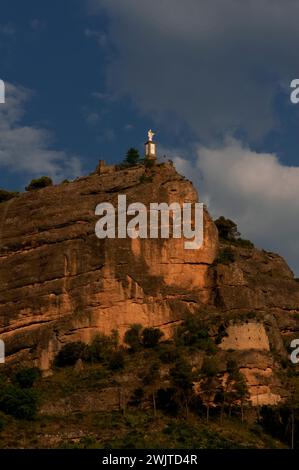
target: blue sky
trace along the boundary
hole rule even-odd
[[[0,77],[7,85],[7,103],[0,106],[0,188],[21,190],[34,177],[49,173],[56,181],[86,174],[94,170],[100,157],[111,162],[120,162],[129,146],[135,146],[142,152],[147,128],[156,129],[160,155],[166,154],[175,160],[178,169],[192,179],[215,217],[223,214],[236,220],[244,236],[253,239],[258,246],[281,252],[299,273],[298,211],[299,195],[299,107],[290,102],[290,81],[299,77],[299,60],[296,48],[299,38],[297,23],[299,5],[291,0],[252,0],[248,2],[236,2],[232,0],[153,0],[149,2],[137,0],[26,0],[1,0],[0,15]]]

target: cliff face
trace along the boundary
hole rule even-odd
[[[299,284],[294,279],[291,271],[279,256],[257,250],[232,247],[235,252],[235,261],[227,265],[215,261],[219,248],[217,230],[206,209],[204,215],[204,246],[197,250],[185,250],[184,239],[97,239],[94,226],[99,218],[95,215],[95,206],[102,202],[112,202],[116,208],[118,195],[126,194],[128,204],[138,201],[148,206],[150,202],[197,202],[197,194],[191,183],[177,173],[170,163],[147,170],[142,166],[81,178],[74,182],[27,193],[0,205],[0,337],[5,341],[7,362],[12,364],[21,361],[36,365],[44,370],[49,369],[54,356],[65,342],[80,340],[88,342],[99,332],[109,333],[114,329],[119,330],[121,336],[131,323],[160,327],[167,336],[187,312],[204,309],[210,319],[215,319],[211,328],[211,335],[216,337],[220,326],[226,333],[219,345],[219,355],[224,357],[228,350],[234,350],[250,386],[253,400],[255,395],[264,396],[264,401],[275,402],[283,398],[283,386],[272,370],[278,365],[275,353],[284,358],[286,354],[282,336],[292,336],[298,327],[299,299]],[[248,321],[248,312],[255,312]]]
[[[147,176],[146,182],[141,183],[145,170],[143,166],[137,167],[100,176],[94,175],[75,182],[26,194],[0,206],[1,234],[0,265],[1,301],[0,312],[1,338],[5,340],[8,360],[33,359],[43,369],[49,368],[54,355],[64,342],[77,340],[90,341],[97,332],[109,333],[113,329],[118,329],[121,336],[131,323],[162,327],[167,335],[171,325],[181,319],[184,312],[188,309],[190,293],[194,290],[198,302],[207,302],[210,295],[208,269],[215,257],[217,249],[217,230],[205,211],[205,240],[203,248],[196,250],[184,250],[184,239],[111,239],[99,240],[95,234],[95,225],[99,217],[95,216],[95,208],[98,203],[111,202],[116,208],[118,194],[127,194],[127,204],[138,201],[147,205],[151,202],[196,202],[197,195],[191,183],[178,175],[171,165],[163,165]]]

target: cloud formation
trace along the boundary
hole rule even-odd
[[[116,52],[108,67],[107,78],[109,88],[114,92],[130,95],[141,110],[164,123],[177,119],[188,125],[199,138],[208,142],[240,129],[251,141],[263,136],[277,124],[277,116],[273,108],[273,102],[278,92],[286,88],[297,73],[299,66],[296,44],[299,40],[298,18],[299,14],[299,3],[293,0],[251,0],[243,3],[233,0],[153,0],[147,3],[136,0],[88,0],[94,12],[105,11],[109,18],[109,43],[113,44]]]
[[[258,141],[266,137],[270,131],[279,129],[279,119],[274,102],[283,93],[288,106],[291,80],[298,77],[299,61],[296,45],[299,40],[299,2],[292,0],[249,0],[245,2],[233,0],[153,0],[147,3],[136,0],[87,0],[92,14],[105,13],[109,19],[109,44],[113,44],[113,54],[107,70],[107,84],[109,93],[129,96],[141,112],[151,117],[161,129],[167,129],[180,138],[182,127],[191,131],[191,145],[198,149],[194,164],[193,156],[187,155],[175,158],[178,168],[189,175],[215,216],[222,214],[236,220],[245,236],[254,240],[259,246],[281,252],[299,273],[298,211],[299,207],[299,168],[284,166],[277,156],[252,150]],[[227,134],[236,138],[226,139]],[[241,134],[242,142],[236,139]]]
[[[53,136],[45,129],[33,126],[28,126],[21,124],[26,110],[26,104],[32,96],[32,92],[22,87],[6,83],[6,103],[0,106],[0,167],[8,170],[13,173],[17,173],[21,174],[26,173],[30,176],[36,176],[47,175],[52,177],[56,181],[68,177],[74,177],[80,175],[81,170],[80,165],[80,161],[78,157],[69,155],[65,152],[51,149],[53,142]]]
[[[288,260],[295,271],[299,273],[299,261],[298,257],[299,249],[299,168],[283,166],[276,155],[264,153],[256,153],[235,139],[228,138],[222,147],[210,148],[200,146],[197,151],[197,156],[195,165],[183,157],[177,156],[175,162],[177,169],[197,183],[200,199],[207,203],[212,214],[216,217],[223,215],[237,221],[241,232],[247,238],[251,239],[260,247],[276,251],[279,250]]]

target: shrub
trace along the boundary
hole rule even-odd
[[[60,367],[71,366],[75,364],[79,358],[83,358],[86,353],[87,346],[83,342],[77,341],[79,342],[72,342],[65,344],[62,348],[58,353],[55,359],[54,364],[55,366]]]
[[[209,337],[209,333],[207,328],[197,314],[192,315],[188,315],[182,324],[177,328],[175,336],[176,345],[180,346],[181,345],[186,346],[192,349],[197,349],[205,351],[211,354],[215,353],[217,349],[211,338]]]
[[[176,388],[184,390],[192,390],[193,386],[193,374],[191,366],[185,360],[181,359],[175,363],[174,367],[171,369],[169,374],[172,385]]]
[[[142,388],[138,388],[136,389],[135,389],[130,399],[130,400],[129,404],[132,406],[140,406],[141,403],[144,396],[144,389]]]
[[[12,192],[2,189],[0,189],[0,203],[3,202],[5,202],[17,196],[18,196],[19,193],[17,192]]]
[[[25,189],[27,191],[31,191],[41,189],[53,185],[52,179],[46,176],[43,176],[37,179],[33,179],[30,183]]]
[[[152,348],[158,345],[160,340],[164,334],[160,329],[156,328],[145,328],[142,333],[142,343],[144,347],[148,348]]]
[[[229,241],[235,245],[246,248],[253,248],[254,244],[250,241],[240,237],[240,233],[238,231],[237,224],[231,220],[222,216],[215,220],[215,224],[218,230],[219,238],[226,241]]]
[[[141,347],[141,339],[142,325],[138,324],[133,324],[126,332],[124,338],[125,343],[129,346],[132,352],[134,352],[138,351]]]
[[[143,380],[143,384],[146,385],[151,385],[158,381],[160,378],[160,367],[159,363],[153,363],[150,367],[146,374],[144,375]]]
[[[233,359],[229,359],[227,362],[227,364],[226,368],[228,373],[234,376],[238,371],[239,370],[237,362]]]
[[[144,161],[144,164],[146,168],[150,169],[154,167],[155,165],[155,161],[151,159],[146,158]]]
[[[235,245],[246,248],[254,248],[254,245],[250,240],[239,238],[232,243]]]
[[[40,377],[40,370],[37,368],[26,368],[18,371],[16,373],[13,380],[15,384],[19,386],[21,388],[31,388],[36,380]]]
[[[179,359],[180,355],[180,354],[177,347],[172,343],[163,343],[160,345],[159,352],[159,358],[162,363],[168,364],[173,363]]]
[[[83,358],[91,362],[109,362],[111,356],[115,351],[118,344],[118,336],[117,332],[113,332],[112,335],[108,336],[101,333],[96,336],[93,340],[90,346],[86,348],[85,354]]]
[[[232,249],[228,247],[225,248],[219,252],[218,256],[215,262],[215,264],[226,264],[226,265],[234,262],[235,260],[235,255]]]
[[[124,368],[125,364],[125,358],[124,351],[120,349],[121,350],[115,351],[113,352],[110,359],[109,364],[109,369],[114,370],[120,370]]]
[[[30,420],[34,419],[37,412],[38,402],[38,397],[35,391],[31,390],[22,389],[13,385],[9,384],[0,387],[0,411],[1,411],[18,419],[23,419]]]
[[[215,359],[206,357],[203,362],[203,364],[201,368],[201,373],[205,376],[209,377],[213,377],[217,375],[218,371],[218,365],[216,360]]]
[[[140,176],[139,181],[141,184],[145,183],[149,183],[153,181],[153,177],[150,175],[146,175],[144,174]]]
[[[237,228],[237,224],[231,220],[222,216],[215,220],[215,224],[218,230],[219,236],[220,239],[227,240],[235,240],[237,237],[241,236],[240,235]]]
[[[3,413],[3,416],[1,412],[0,415],[0,434],[1,432],[5,427],[7,423],[6,418],[5,420],[5,416]]]
[[[157,397],[156,400],[158,409],[162,410],[163,411],[172,415],[176,415],[178,412],[179,405],[176,399],[176,389],[172,387],[165,388],[167,389],[162,388],[158,389],[157,393]]]

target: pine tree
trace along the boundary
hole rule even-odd
[[[125,159],[125,163],[128,165],[133,166],[137,164],[140,160],[140,156],[139,151],[135,148],[131,147],[127,152]]]

